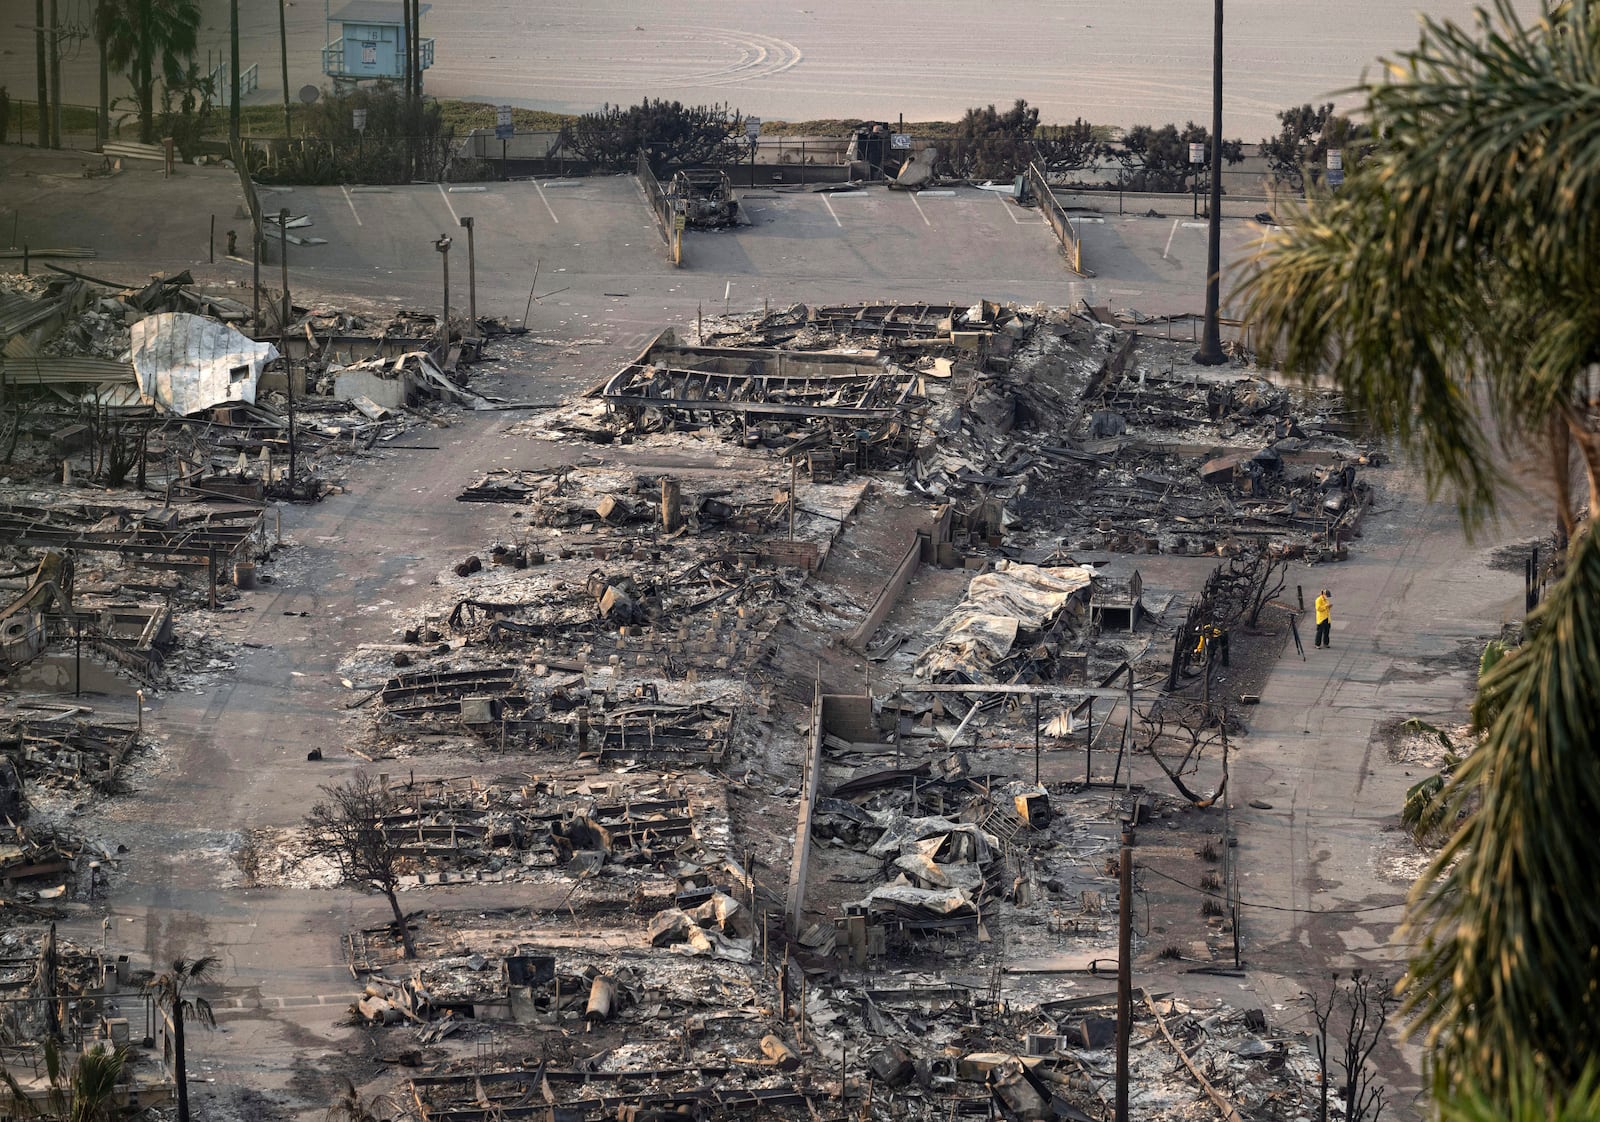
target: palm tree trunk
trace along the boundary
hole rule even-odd
[[[136,64],[137,94],[139,102],[141,143],[154,143],[153,101],[154,76],[151,63],[147,60],[141,60]]]
[[[181,1002],[175,1002],[170,1009],[171,1013],[174,1066],[174,1077],[178,1107],[178,1122],[191,1122],[188,1101],[183,1012]]]

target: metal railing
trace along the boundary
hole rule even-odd
[[[642,149],[638,157],[636,171],[638,180],[655,217],[657,226],[668,248],[669,257],[675,265],[681,266],[683,253],[682,246],[685,226],[684,215],[679,213],[672,197],[662,186],[650,166],[647,155]]]
[[[1030,163],[1025,174],[1031,191],[1037,199],[1042,213],[1062,245],[1068,265],[1076,274],[1087,276],[1083,263],[1082,243],[1066,211],[1060,204],[1046,181],[1044,173],[1036,163]]]
[[[62,103],[61,149],[93,151],[98,148],[97,128],[98,110],[97,106]],[[0,143],[39,144],[39,108],[37,102],[12,98]]]
[[[231,63],[225,60],[217,65],[208,76],[212,84],[214,104],[223,107],[229,106],[231,95]],[[259,64],[252,64],[240,72],[240,94],[241,100],[259,89]]]

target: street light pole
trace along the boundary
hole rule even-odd
[[[448,348],[450,333],[449,323],[450,313],[450,293],[448,255],[452,242],[450,237],[442,235],[435,241],[435,247],[441,255],[443,268],[443,308],[442,331],[442,346]]]
[[[477,322],[475,298],[475,256],[474,217],[468,216],[459,218],[459,224],[466,229],[468,240],[469,268],[469,320],[471,325],[470,332],[476,338]]]
[[[1212,108],[1210,213],[1208,223],[1207,287],[1204,331],[1200,349],[1192,359],[1200,365],[1221,365],[1228,360],[1221,347],[1219,318],[1220,296],[1220,235],[1221,201],[1223,50],[1224,0],[1214,0],[1213,104]]]

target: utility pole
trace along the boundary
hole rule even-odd
[[[45,0],[36,0],[35,36],[38,120],[38,144],[42,149],[50,146],[49,112],[49,81],[48,58],[46,48],[46,13]]]
[[[469,334],[476,336],[477,328],[477,321],[475,299],[475,256],[474,233],[474,217],[468,216],[459,218],[459,224],[467,230],[469,262],[469,320],[471,324]]]
[[[99,74],[99,97],[97,117],[97,139],[101,148],[109,138],[109,72],[106,39],[100,19],[100,14],[97,9],[95,23],[98,52]]]
[[[409,0],[402,0],[403,33],[404,47],[403,80],[403,97],[405,105],[409,109],[412,96],[412,75],[410,57],[411,27],[411,13]]]
[[[289,82],[288,74],[285,0],[279,0],[280,45],[282,74],[285,138],[292,136]]]
[[[404,90],[404,110],[403,117],[405,137],[406,173],[408,178],[414,177],[416,168],[416,142],[411,125],[417,117],[413,111],[416,97],[418,93],[413,48],[416,25],[410,0],[401,0],[404,40],[403,48]]]
[[[413,85],[413,95],[420,107],[423,95],[423,76],[420,23],[420,0],[410,0],[411,8],[412,44],[412,61],[414,74]]]
[[[1206,305],[1203,336],[1200,349],[1193,357],[1194,362],[1204,365],[1221,365],[1228,360],[1221,347],[1219,318],[1220,296],[1220,231],[1221,209],[1223,46],[1224,0],[1214,0],[1213,89],[1211,144],[1211,162],[1210,211],[1208,223],[1208,243]]]
[[[60,149],[62,141],[61,70],[61,35],[58,11],[58,0],[50,0],[50,18],[49,35],[51,74],[51,147]]]
[[[237,146],[241,136],[240,115],[241,83],[239,33],[239,7],[238,0],[229,0],[230,35],[230,143]]]
[[[1131,1032],[1132,1010],[1131,970],[1133,863],[1133,833],[1131,825],[1124,824],[1122,831],[1119,858],[1119,927],[1116,1048],[1115,1069],[1115,1122],[1129,1122],[1129,1040]]]

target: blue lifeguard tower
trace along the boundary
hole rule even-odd
[[[403,81],[404,75],[404,4],[410,0],[352,0],[335,12],[330,12],[325,1],[326,46],[323,51],[324,73],[333,79],[335,91],[348,89],[365,80]],[[420,37],[420,68],[424,71],[432,66],[434,55],[434,39]],[[421,4],[420,13],[429,12],[431,5]]]

